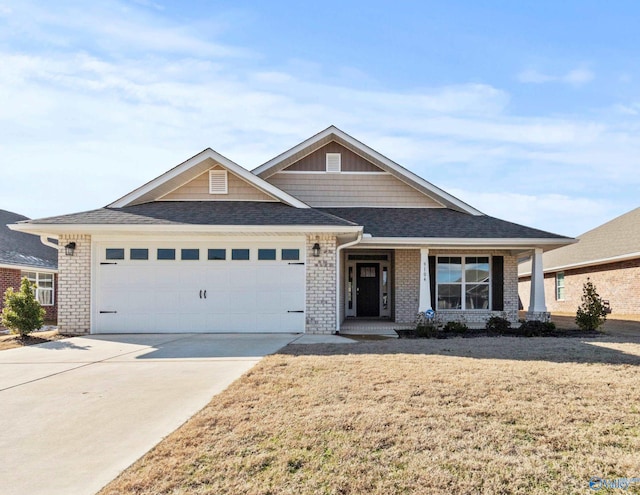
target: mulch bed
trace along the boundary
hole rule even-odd
[[[515,328],[507,332],[500,334],[491,333],[484,329],[469,329],[463,333],[459,332],[454,332],[440,331],[434,336],[418,336],[415,329],[395,329],[400,339],[408,339],[429,338],[444,339],[458,337],[466,338],[487,337],[513,336],[518,337],[554,337],[595,338],[603,336],[603,333],[596,331],[585,331],[578,329],[558,329],[546,332],[540,335],[527,335]]]

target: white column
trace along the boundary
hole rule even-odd
[[[431,303],[430,280],[429,271],[429,248],[420,248],[421,255],[420,266],[421,273],[420,274],[419,297],[419,305],[418,312],[424,312],[430,309],[433,309]]]
[[[540,248],[535,248],[532,255],[531,287],[530,294],[530,303],[528,311],[530,313],[546,313],[547,311],[545,300],[543,263],[543,250]]]

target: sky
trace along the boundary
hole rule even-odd
[[[292,2],[119,0],[68,1],[0,0],[0,208],[35,218],[95,209],[106,205],[208,147],[250,170],[333,124],[398,163],[488,215],[569,236],[578,235],[640,205],[640,1],[529,1],[356,1]]]

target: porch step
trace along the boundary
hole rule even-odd
[[[350,335],[382,336],[394,338],[398,338],[398,334],[395,332],[395,328],[402,328],[404,325],[384,320],[347,320],[341,324],[340,334],[345,336]]]

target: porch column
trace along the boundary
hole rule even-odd
[[[528,316],[530,315],[536,319],[534,315],[547,312],[545,301],[543,262],[543,250],[540,248],[535,248],[532,255],[531,287],[530,292],[530,304],[528,310]]]
[[[424,312],[430,309],[433,309],[431,303],[430,280],[429,271],[429,248],[420,248],[420,268],[421,272],[420,274],[419,297],[419,305],[418,312]]]

